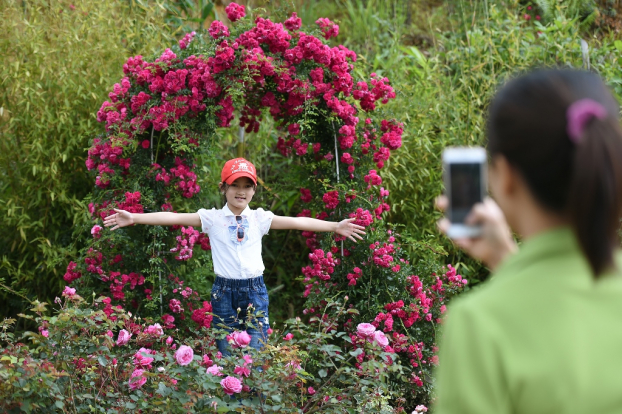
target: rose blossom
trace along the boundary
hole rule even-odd
[[[388,339],[382,331],[378,330],[373,333],[373,340],[381,346],[384,347],[388,345],[389,343]]]
[[[314,395],[316,392],[314,388],[312,387],[308,387],[308,391],[307,389],[309,395]]]
[[[360,337],[365,338],[367,338],[373,336],[376,329],[372,324],[366,323],[362,323],[357,326],[357,333]]]
[[[121,346],[127,344],[129,341],[132,335],[131,333],[124,329],[122,329],[119,333],[118,338],[116,342],[117,346]]]
[[[154,335],[158,336],[162,336],[164,334],[161,325],[158,323],[156,323],[156,324],[148,326],[146,330],[145,329],[145,333]]]
[[[202,362],[201,364],[206,367],[209,367],[213,365],[215,363],[210,359],[209,355],[203,355]]]
[[[98,225],[94,225],[91,230],[91,233],[95,239],[96,237],[97,239],[101,237],[101,235],[100,233],[102,229],[102,227]]]
[[[170,335],[166,340],[166,344],[169,345],[171,345],[173,343],[173,339]]]
[[[246,15],[245,11],[245,7],[234,2],[231,2],[225,9],[227,16],[231,22],[234,22],[242,18]]]
[[[240,393],[242,390],[242,383],[239,379],[235,377],[228,376],[223,379],[220,383],[225,393],[231,396],[235,393]]]
[[[154,360],[154,358],[147,355],[149,355],[155,352],[153,352],[147,348],[141,347],[138,352],[134,355],[134,364],[139,366],[146,367],[150,367],[150,365]]]
[[[246,365],[242,366],[236,366],[234,370],[234,374],[242,376],[249,377],[251,372],[249,368]]]
[[[293,335],[292,333],[288,333],[283,339],[286,341],[288,341],[292,340],[294,336]]]
[[[128,383],[129,387],[131,390],[135,390],[142,387],[145,383],[147,380],[147,378],[143,376],[143,375],[145,371],[141,369],[135,369],[132,373],[130,379]]]
[[[217,365],[213,365],[208,368],[207,368],[206,372],[212,375],[218,376],[222,376],[223,375],[221,371],[222,371],[223,368]]]
[[[194,354],[192,348],[188,346],[184,345],[181,345],[175,354],[175,358],[179,365],[183,366],[188,365],[192,362]]]
[[[62,294],[62,296],[66,296],[66,297],[70,298],[74,296],[76,292],[76,290],[75,288],[71,288],[68,286],[66,286],[63,291]]]
[[[248,346],[251,342],[251,338],[249,334],[245,331],[236,331],[226,337],[230,345],[234,348],[244,348]]]

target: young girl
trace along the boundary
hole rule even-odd
[[[242,157],[226,161],[221,174],[220,192],[226,196],[226,205],[221,209],[201,209],[194,213],[178,213],[164,212],[140,214],[115,209],[116,213],[104,218],[105,227],[114,226],[111,230],[134,224],[143,224],[168,226],[175,225],[201,227],[203,232],[209,234],[215,272],[217,276],[212,288],[211,300],[213,311],[220,323],[224,323],[229,329],[243,329],[243,323],[248,305],[252,303],[255,311],[262,312],[264,316],[259,330],[250,327],[247,331],[251,337],[250,347],[260,348],[269,328],[268,305],[268,293],[263,280],[264,265],[261,257],[262,248],[261,239],[271,229],[289,229],[318,232],[335,232],[354,241],[362,238],[364,227],[352,223],[353,219],[346,219],[338,223],[325,221],[304,217],[281,217],[263,209],[251,210],[248,206],[256,190],[257,177],[254,165]],[[228,354],[226,340],[218,340],[218,348],[224,355]]]
[[[622,261],[618,235],[622,210],[622,131],[618,121],[619,104],[596,74],[578,71],[542,70],[514,79],[500,90],[490,106],[487,131],[490,160],[490,189],[496,203],[490,199],[475,207],[467,221],[483,225],[483,235],[476,239],[456,240],[457,244],[473,256],[485,262],[493,272],[493,279],[450,305],[440,348],[436,414],[622,413]],[[523,238],[519,249],[511,236],[510,227]],[[445,220],[439,223],[442,230],[447,230],[449,223]]]

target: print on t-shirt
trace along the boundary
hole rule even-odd
[[[244,236],[242,240],[238,242],[238,227],[237,222],[232,226],[228,227],[230,234],[230,239],[234,244],[238,244],[243,245],[248,239],[249,223],[246,217],[243,217],[243,220],[240,226],[244,228]],[[235,216],[233,219],[235,220]]]

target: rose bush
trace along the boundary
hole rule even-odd
[[[230,412],[243,408],[245,412],[278,412],[285,413],[306,412],[341,413],[345,407],[356,408],[358,404],[372,402],[375,391],[391,395],[387,382],[388,374],[401,370],[398,364],[386,365],[390,355],[374,344],[361,345],[369,357],[356,367],[352,363],[362,351],[334,345],[349,336],[347,332],[324,332],[311,328],[298,319],[289,320],[282,329],[298,333],[303,340],[281,340],[282,332],[275,330],[266,339],[265,348],[259,352],[251,347],[235,348],[229,357],[221,356],[215,344],[216,338],[227,334],[220,329],[201,327],[185,337],[171,338],[153,334],[149,319],[138,318],[124,309],[114,308],[112,318],[104,310],[107,306],[104,296],[87,301],[76,293],[72,298],[57,299],[53,316],[49,316],[46,304],[33,303],[31,319],[48,332],[28,335],[33,347],[15,340],[10,330],[13,319],[0,322],[0,340],[4,345],[0,353],[0,409],[4,412],[35,412],[54,411],[87,412],[95,411],[116,412],[128,411],[180,413],[197,412]],[[310,374],[310,369],[318,365],[322,367],[317,375]],[[257,324],[251,312],[246,323]],[[345,313],[345,303],[335,303]],[[114,331],[119,331],[116,344]]]

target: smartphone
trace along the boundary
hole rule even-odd
[[[481,226],[470,226],[465,224],[465,220],[475,204],[483,201],[487,191],[487,157],[485,149],[481,147],[449,147],[444,150],[442,155],[444,184],[449,203],[446,212],[446,216],[452,224],[446,234],[451,238],[463,238],[478,237],[481,233]]]

